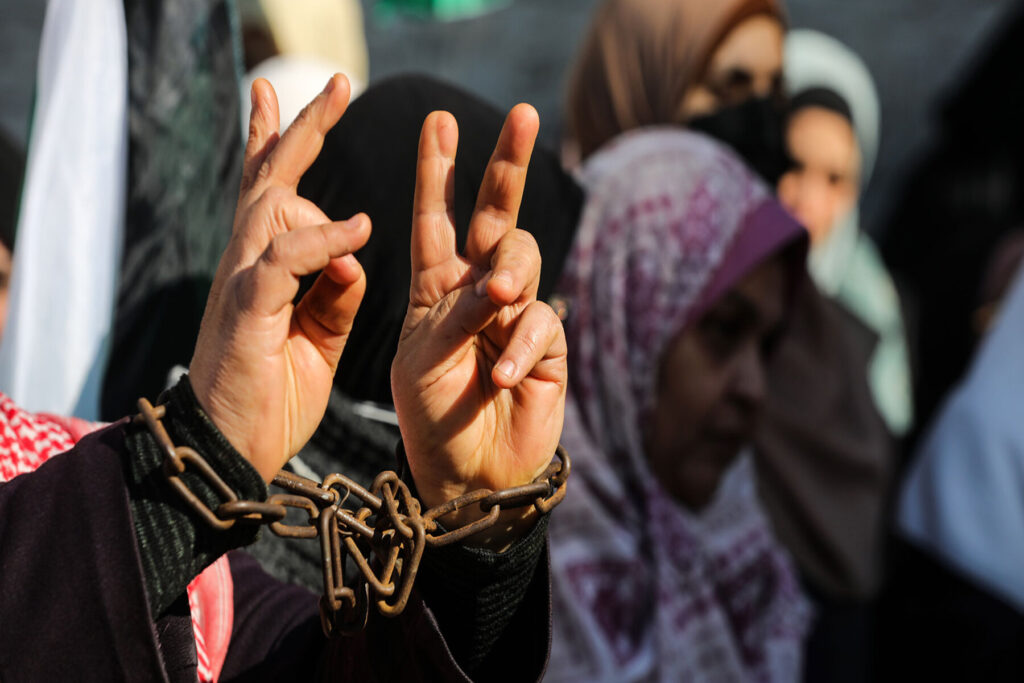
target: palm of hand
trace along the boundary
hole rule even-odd
[[[316,206],[296,195],[297,181],[319,153],[324,134],[338,121],[347,104],[348,88],[345,78],[337,75],[279,140],[276,97],[266,81],[257,81],[239,201],[232,238],[220,264],[207,305],[190,371],[193,388],[201,405],[226,438],[269,480],[313,433],[325,409],[337,365],[365,287],[365,276],[351,253],[368,240],[370,227],[365,215],[342,222],[331,222]],[[301,276],[323,269],[315,284],[297,305],[293,305]]]
[[[532,108],[513,109],[485,177],[468,237],[465,257],[455,253],[449,187],[442,198],[430,194],[446,186],[444,179],[454,159],[454,139],[445,140],[445,125],[454,130],[454,121],[432,116],[423,126],[413,236],[413,272],[409,309],[392,371],[392,389],[412,474],[428,506],[475,488],[497,489],[527,483],[550,462],[560,437],[565,395],[565,344],[560,322],[548,306],[535,300],[541,260],[532,236],[514,227],[536,126]],[[432,185],[429,177],[431,170],[439,179]]]
[[[405,393],[418,394],[416,420],[431,426],[417,447],[434,462],[451,462],[450,470],[412,467],[420,489],[426,489],[429,482],[443,491],[439,498],[448,499],[474,488],[496,489],[528,482],[549,463],[557,445],[561,429],[565,386],[553,368],[540,367],[510,388],[502,388],[493,380],[502,350],[508,347],[517,319],[526,306],[520,301],[500,309],[490,324],[447,351],[446,357],[427,356],[436,346],[431,343],[432,325],[424,322],[453,307],[453,299],[476,296],[472,282],[435,301],[413,302],[406,324],[395,366],[406,368],[404,350],[415,356],[407,361],[424,369],[415,382],[406,386],[393,385],[396,403],[400,405]]]

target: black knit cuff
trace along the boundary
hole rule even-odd
[[[528,534],[514,542],[512,546],[500,553],[488,549],[457,544],[425,548],[417,580],[418,590],[436,618],[453,656],[463,670],[471,674],[483,664],[502,638],[525,598],[546,547],[549,514],[541,515]],[[418,495],[405,458],[403,446],[400,442],[396,450],[400,475],[413,493]]]
[[[472,673],[486,661],[488,656],[502,638],[524,599],[545,549],[549,516],[545,515],[539,519],[529,534],[502,553],[455,544],[427,550],[424,554],[419,577],[420,591],[439,623],[455,659],[467,673]]]
[[[154,616],[158,616],[181,594],[192,579],[219,556],[232,549],[251,543],[257,538],[259,527],[253,524],[237,523],[227,531],[214,530],[186,506],[169,485],[161,469],[163,457],[155,439],[144,424],[133,423],[128,426],[126,439],[129,456],[125,461],[125,477],[151,609]],[[259,474],[228,442],[201,408],[186,376],[159,398],[167,411],[162,421],[175,446],[189,446],[202,456],[241,499],[264,501],[267,496],[266,486]],[[212,510],[223,502],[211,487],[190,469],[181,475],[185,484]]]

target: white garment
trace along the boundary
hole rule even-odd
[[[898,513],[898,527],[904,535],[1024,612],[1024,277],[1020,271],[994,329],[985,340],[964,383],[957,388],[941,412],[915,462],[902,493]]]
[[[914,415],[909,356],[898,293],[871,239],[860,231],[859,208],[855,205],[846,215],[839,218],[825,238],[812,244],[808,262],[809,273],[820,290],[841,303],[878,336],[878,344],[871,356],[868,372],[869,383],[876,406],[893,434],[901,436],[911,428]],[[795,96],[815,88],[825,88],[840,97],[850,109],[854,133],[861,155],[860,191],[862,195],[870,179],[878,152],[880,129],[880,103],[871,75],[861,58],[833,37],[812,30],[798,29],[789,32],[785,44],[785,79],[791,94]]]
[[[122,0],[50,0],[42,34],[38,68],[37,94],[27,158],[26,177],[17,232],[17,250],[12,282],[9,318],[0,347],[0,388],[25,410],[98,419],[101,382],[115,300],[123,230],[127,158],[127,38]]]

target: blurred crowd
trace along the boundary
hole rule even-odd
[[[791,24],[782,0],[604,0],[598,2],[566,78],[561,146],[532,151],[517,224],[535,238],[543,263],[536,290],[563,322],[568,351],[568,388],[561,442],[574,460],[568,496],[550,518],[551,646],[544,681],[756,681],[1023,680],[1024,674],[1024,281],[1024,155],[1018,142],[1024,95],[1014,69],[1024,45],[1024,11],[1014,12],[942,110],[940,133],[899,185],[879,244],[862,228],[859,209],[879,156],[885,108],[863,59],[835,37]],[[95,2],[50,0],[41,45],[27,149],[0,136],[0,391],[26,412],[66,416],[67,447],[92,428],[134,412],[137,397],[157,398],[188,368],[221,253],[229,246],[254,82],[265,78],[276,89],[283,132],[335,72],[347,75],[354,99],[298,185],[298,193],[336,221],[364,212],[373,220],[373,237],[356,255],[366,275],[366,294],[345,347],[323,421],[287,468],[316,480],[340,471],[369,486],[378,471],[393,467],[399,431],[390,372],[410,304],[409,251],[421,125],[432,110],[449,111],[459,123],[458,157],[447,183],[458,242],[462,246],[505,114],[476,94],[425,73],[372,79],[360,5],[356,0],[180,0]],[[320,548],[266,535],[248,549],[277,579],[321,590]],[[439,3],[443,16],[503,10],[491,2]],[[390,1],[389,11],[413,11],[429,21],[431,3]],[[0,466],[0,482],[29,469]],[[314,285],[304,276],[296,301]]]

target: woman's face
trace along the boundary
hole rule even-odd
[[[722,476],[739,452],[752,438],[757,416],[765,394],[765,362],[780,332],[785,304],[785,268],[781,258],[773,258],[754,269],[669,345],[661,361],[656,402],[646,435],[646,451],[654,474],[669,493],[693,510],[699,510],[710,502]]]
[[[765,97],[782,93],[783,27],[776,18],[766,15],[756,15],[743,21],[730,31],[712,55],[706,75],[702,82],[691,87],[684,96],[683,109],[686,119],[712,113],[722,107],[738,104],[756,97]]]
[[[852,125],[847,118],[826,108],[810,106],[800,109],[790,118],[786,132],[786,144],[794,166],[779,179],[778,194],[781,203],[808,228],[812,242],[819,242],[827,236],[839,220],[855,206],[859,191],[860,155]]]

